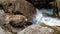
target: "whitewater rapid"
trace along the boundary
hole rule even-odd
[[[58,19],[46,16],[43,15],[42,12],[45,11],[47,12],[47,10],[40,10],[36,9],[37,11],[37,12],[34,18],[33,19],[33,20],[35,24],[39,24],[43,23],[51,26],[60,26],[60,19]],[[52,12],[48,13],[51,14],[52,14]],[[48,10],[51,11],[53,10]]]

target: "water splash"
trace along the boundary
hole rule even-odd
[[[41,11],[40,13],[38,9],[36,15],[33,20],[35,22],[33,23],[40,24],[41,19],[43,15],[42,15]]]
[[[39,24],[43,23],[51,26],[60,26],[60,19],[53,18],[51,17],[43,16],[42,11],[41,11],[37,9],[37,11],[36,15],[33,19],[33,21],[35,24]],[[44,11],[46,11],[45,9]]]

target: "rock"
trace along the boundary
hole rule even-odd
[[[21,15],[14,15],[11,17],[10,24],[10,25],[18,28],[19,26],[19,28],[24,25],[27,20],[27,18],[25,16]]]
[[[58,11],[56,12],[59,19],[60,17],[60,0],[56,0]]]
[[[58,9],[60,12],[60,0],[56,0]]]
[[[52,29],[47,27],[43,27],[39,25],[34,25],[36,24],[32,25],[19,32],[17,33],[20,34],[53,34],[54,30]]]
[[[5,11],[5,12],[12,13],[16,12],[17,11],[21,13],[27,17],[29,21],[31,19],[32,19],[36,12],[36,10],[34,6],[30,3],[25,0],[1,0],[0,3],[3,7]]]
[[[0,34],[6,34],[6,33],[0,26]]]
[[[15,8],[15,11],[18,11],[24,15],[29,19],[27,20],[31,20],[34,16],[36,14],[36,10],[34,6],[30,3],[25,0],[19,0]]]
[[[6,23],[3,22],[5,22],[4,18],[5,20],[4,11],[2,10],[0,10],[0,26]]]

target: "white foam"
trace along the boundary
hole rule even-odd
[[[60,26],[60,19],[53,18],[51,17],[47,17],[43,16],[42,12],[39,10],[38,9],[35,17],[33,20],[35,24],[45,23],[46,24],[52,26]]]

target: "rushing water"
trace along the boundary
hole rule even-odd
[[[37,12],[36,15],[33,19],[33,21],[35,24],[39,24],[44,23],[51,26],[60,26],[60,19],[58,19],[46,16],[43,16],[43,12],[46,13],[50,14],[51,16],[53,14],[52,10],[53,11],[52,9],[47,9],[49,10],[45,9],[39,10],[37,8]],[[50,12],[49,13],[49,11],[50,11]]]

